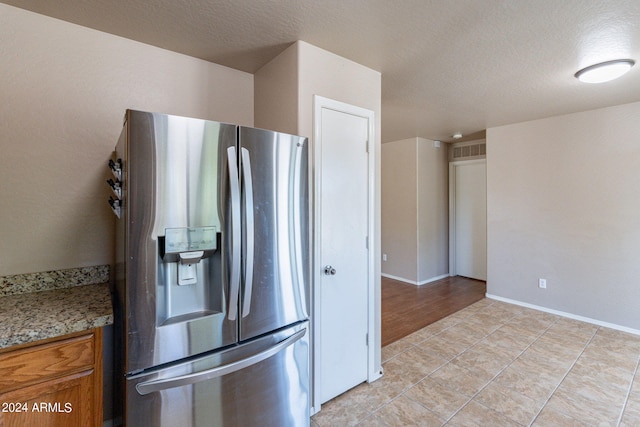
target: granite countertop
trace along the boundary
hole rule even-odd
[[[53,289],[28,292],[22,289],[20,293],[10,293],[0,294],[0,349],[86,330],[109,325],[113,323],[113,313],[109,286],[105,283],[91,284],[74,283],[71,287],[53,287]]]

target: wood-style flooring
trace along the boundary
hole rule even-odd
[[[458,276],[443,279],[424,285],[418,286],[383,277],[382,282],[382,322],[381,329],[383,347],[427,326],[484,298],[486,287],[486,282]]]

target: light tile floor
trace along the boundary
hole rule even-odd
[[[383,348],[382,353],[385,376],[370,384],[365,383],[322,405],[322,410],[311,418],[311,427],[338,426],[531,426],[640,426],[640,336],[614,330],[489,299],[484,299],[468,307]]]

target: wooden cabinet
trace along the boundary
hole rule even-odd
[[[0,350],[0,426],[5,427],[40,426],[52,427],[87,426],[102,426],[102,329],[98,328],[82,333],[67,335],[59,338],[22,345]]]

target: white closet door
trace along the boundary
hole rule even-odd
[[[454,268],[453,274],[485,281],[487,276],[486,233],[487,218],[486,213],[486,160],[452,163],[453,206],[454,210],[453,218],[454,234],[453,244]]]
[[[321,280],[319,284],[321,297],[320,328],[320,399],[323,403],[367,380],[368,368],[368,294],[369,290],[367,238],[368,230],[368,161],[367,144],[369,123],[367,118],[323,107],[321,115],[321,223]]]

